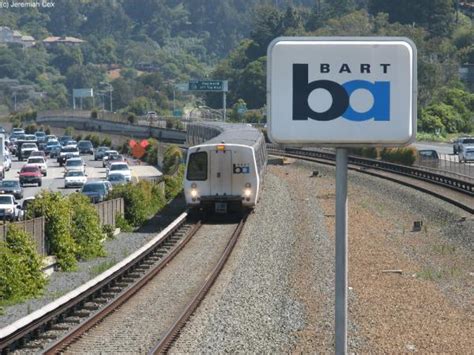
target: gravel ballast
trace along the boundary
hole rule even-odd
[[[269,165],[261,201],[249,219],[238,244],[220,278],[184,330],[172,349],[172,353],[235,352],[267,353],[296,352],[334,352],[333,340],[335,171],[332,167],[307,162],[295,161],[283,166]],[[394,183],[359,173],[349,172],[349,351],[396,353],[416,351],[435,352],[470,353],[474,347],[472,335],[474,321],[472,305],[473,281],[472,239],[474,224],[471,215],[434,197]],[[413,221],[423,220],[422,232],[412,232]],[[318,177],[312,177],[314,169],[319,172]]]

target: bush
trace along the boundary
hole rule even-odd
[[[163,173],[168,175],[173,174],[177,171],[179,165],[183,158],[183,154],[181,148],[180,148],[176,145],[170,145],[166,150],[164,154],[163,163]]]
[[[98,115],[98,114],[97,110],[93,109],[91,112],[90,118],[91,117],[93,119],[97,119]]]
[[[99,256],[105,256],[105,252],[102,243],[103,234],[96,208],[92,205],[87,197],[78,193],[76,193],[69,196],[70,205],[73,206],[72,213],[72,220],[71,233],[77,245],[77,250],[76,255],[81,259],[88,259]]]
[[[33,134],[38,130],[36,125],[34,124],[30,124],[25,127],[25,133],[28,134]]]
[[[45,134],[47,135],[51,135],[51,130],[49,126],[46,126],[45,130]]]
[[[351,155],[363,157],[366,157],[372,159],[377,159],[378,155],[377,150],[375,147],[365,147],[363,148],[349,148],[348,152]]]
[[[412,166],[416,159],[416,149],[409,147],[407,148],[384,148],[381,152],[381,159],[385,161],[406,165],[408,166]]]
[[[100,140],[99,136],[94,134],[88,134],[84,139],[86,140],[90,140],[94,147],[98,147],[99,146],[101,141]]]
[[[102,230],[103,234],[105,234],[108,239],[114,239],[115,236],[114,235],[115,230],[114,226],[107,224],[102,226]]]
[[[76,134],[73,138],[74,140],[78,142],[83,139],[83,138],[82,134],[78,133],[80,134]]]
[[[41,270],[42,264],[42,260],[41,256],[37,254],[34,244],[28,234],[13,225],[10,225],[7,234],[6,243],[0,242],[0,273],[0,298],[3,302],[8,301],[18,301],[30,297],[34,297],[40,294],[46,284],[46,280]]]
[[[133,231],[133,228],[121,214],[117,214],[116,219],[116,227],[121,229],[120,230],[123,232],[129,232]]]
[[[136,115],[134,114],[136,113],[130,112],[129,112],[127,117],[127,121],[131,124],[136,124],[138,120]]]
[[[49,244],[51,253],[56,255],[60,268],[65,271],[74,270],[77,264],[76,255],[78,247],[74,239],[71,234],[71,227],[72,209],[68,199],[64,197],[58,192],[42,191],[32,202],[28,212],[28,217],[36,217],[45,216],[45,234],[48,245]]]
[[[100,145],[105,146],[111,147],[112,143],[110,137],[104,137],[100,144]]]
[[[74,130],[75,132],[74,128],[69,126],[69,127],[66,128],[64,134],[64,135],[69,136],[73,136],[74,134]]]
[[[179,167],[176,174],[172,176],[166,176],[164,177],[165,185],[165,197],[168,201],[174,198],[182,191],[183,187],[184,170],[184,166],[183,164],[179,166]]]

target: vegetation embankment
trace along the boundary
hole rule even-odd
[[[64,271],[72,271],[76,269],[78,261],[85,260],[106,255],[103,243],[107,238],[113,238],[113,226],[106,225],[101,226],[97,212],[94,206],[87,197],[77,192],[65,197],[61,193],[43,190],[31,204],[28,213],[28,217],[38,217],[43,216],[45,220],[45,239],[52,255],[56,255],[59,268]],[[41,270],[42,264],[42,257],[38,255],[30,235],[10,225],[6,242],[0,242],[0,307],[40,295],[47,283]],[[121,228],[125,231],[130,231],[139,226],[162,209],[168,201],[180,193],[182,187],[183,167],[181,163],[182,156],[179,148],[171,145],[166,152],[166,172],[172,175],[165,176],[164,183],[143,180],[135,184],[128,184],[117,186],[109,194],[108,199],[123,198],[125,209],[124,216],[118,216],[116,226]],[[153,149],[149,147],[148,154],[152,153]]]

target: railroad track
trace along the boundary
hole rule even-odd
[[[87,332],[93,332],[96,325],[106,321],[106,317],[114,312],[119,312],[119,307],[126,305],[129,300],[158,275],[184,247],[202,226],[202,221],[183,214],[151,242],[130,257],[104,273],[103,279],[98,281],[91,287],[81,286],[86,290],[75,295],[69,295],[68,301],[51,308],[45,315],[35,318],[33,313],[30,321],[10,331],[8,336],[0,338],[0,345],[1,353],[38,353],[55,354],[65,352],[78,341],[87,341]],[[223,253],[218,258],[216,265],[197,289],[198,290],[180,314],[176,313],[176,320],[169,329],[165,326],[168,330],[155,339],[152,344],[145,345],[156,353],[164,352],[172,343],[179,333],[181,328],[199,304],[219,274],[232,250],[242,229],[245,220],[245,216],[237,222],[226,227],[233,235],[224,241]],[[223,226],[216,225],[211,228],[218,228]],[[159,339],[159,344],[154,343]],[[70,351],[75,352],[74,348]]]
[[[470,213],[474,213],[474,206],[473,202],[474,192],[474,182],[447,176],[421,169],[371,159],[349,156],[349,169],[357,171],[393,181],[408,186],[437,197],[446,201]],[[268,149],[269,154],[331,165],[335,165],[335,154],[327,151],[311,150],[288,148],[280,148],[270,145]]]

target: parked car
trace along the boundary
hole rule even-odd
[[[93,145],[91,141],[87,140],[82,140],[78,142],[77,146],[79,150],[80,154],[89,154],[93,155],[94,153]]]
[[[5,195],[0,195],[0,220],[5,220],[14,221],[19,219],[20,213],[20,209],[16,201],[14,196],[11,194],[7,194]]]
[[[18,172],[20,185],[23,186],[26,184],[37,184],[38,186],[42,186],[42,175],[41,171],[39,167],[35,165],[24,165],[20,171]]]
[[[79,157],[79,151],[77,147],[71,146],[64,146],[61,150],[57,158],[57,161],[61,167],[62,166],[64,165],[67,159],[75,157]]]
[[[102,160],[106,151],[110,150],[110,148],[105,146],[100,146],[95,150],[94,159],[95,160]]]
[[[470,145],[462,144],[458,155],[459,159],[459,162],[464,162],[464,163],[472,161],[474,161],[474,144],[472,145]]]
[[[31,165],[35,165],[39,167],[42,174],[45,176],[47,175],[47,164],[45,158],[38,156],[31,157],[31,155],[28,159],[26,164]]]
[[[64,187],[66,188],[75,187],[82,187],[87,181],[87,176],[83,171],[79,171],[71,170],[67,172],[66,171]]]
[[[109,173],[116,173],[124,175],[125,178],[128,182],[131,181],[131,171],[127,163],[119,162],[115,162],[117,163],[112,163],[106,173],[108,178]]]
[[[22,199],[23,197],[23,189],[21,185],[20,184],[19,180],[4,180],[0,182],[0,193],[5,194],[3,193],[9,194],[13,194],[16,199]]]
[[[78,157],[67,159],[64,165],[66,173],[70,171],[79,171],[85,173],[85,163],[82,158]]]
[[[461,146],[465,144],[470,145],[474,145],[474,137],[464,136],[460,137],[459,137],[454,141],[453,146],[453,154],[459,154],[461,150]]]
[[[90,198],[91,202],[95,203],[104,201],[108,193],[108,189],[106,185],[103,181],[91,181],[93,182],[88,182],[84,184],[80,192]]]

